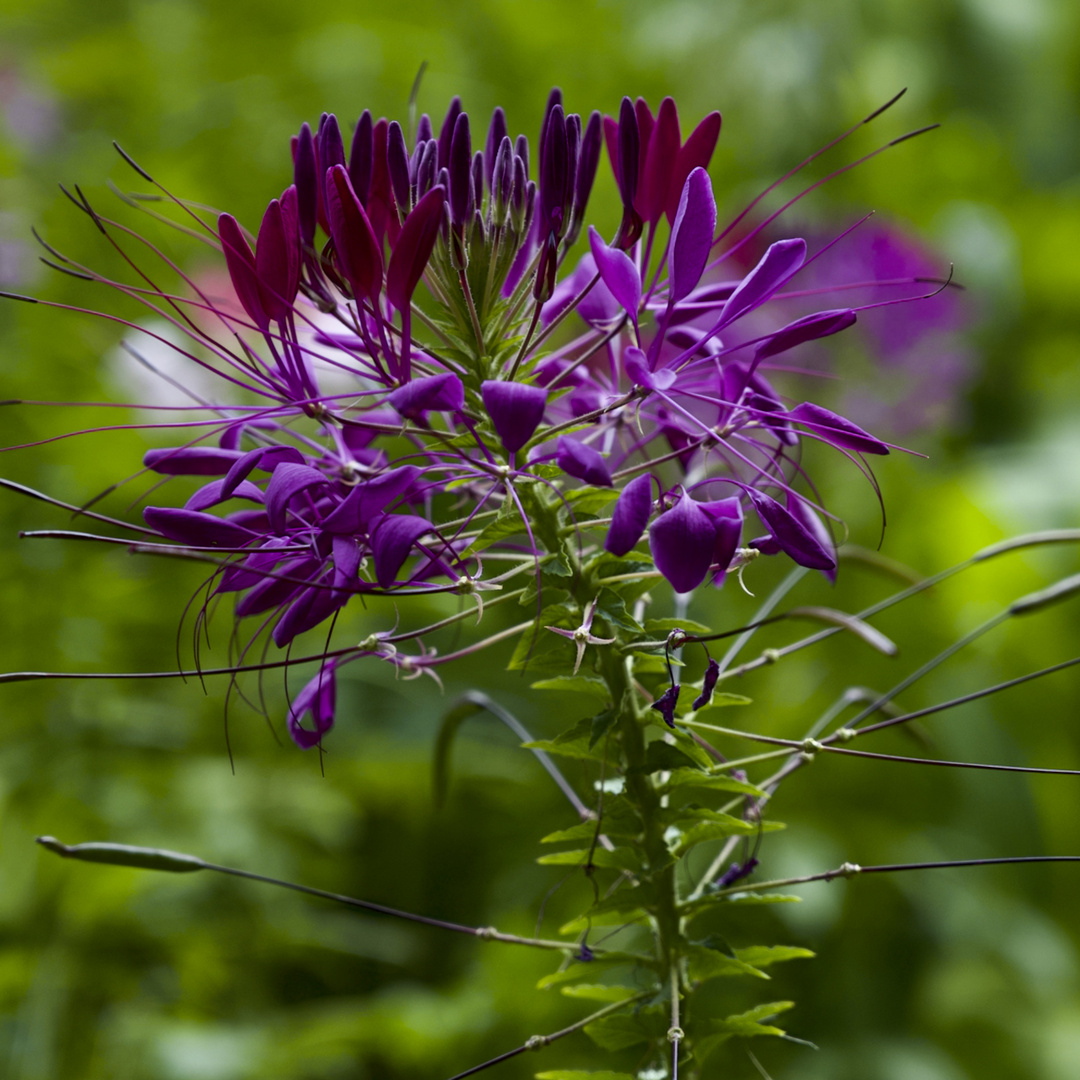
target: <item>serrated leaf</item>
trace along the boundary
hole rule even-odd
[[[594,716],[591,721],[590,739],[589,743],[590,749],[594,748],[600,739],[604,737],[616,721],[617,716],[613,708],[609,708]]]
[[[687,946],[688,969],[691,980],[702,982],[718,977],[740,976],[745,975],[767,980],[769,976],[764,972],[737,957],[733,957],[699,944]]]
[[[580,675],[559,676],[538,681],[531,684],[531,689],[544,690],[550,690],[583,695],[596,699],[603,703],[608,701],[610,694],[604,681],[597,677]]]
[[[735,950],[736,957],[743,962],[758,968],[764,968],[776,963],[788,961],[795,959],[813,958],[816,954],[809,949],[791,946],[753,946]]]
[[[726,821],[701,821],[683,832],[681,837],[671,850],[674,858],[680,858],[698,844],[712,840],[725,839],[731,836],[743,836],[756,835],[759,826],[728,815],[723,815]]]
[[[560,479],[563,475],[563,471],[556,465],[548,463],[534,463],[527,466],[527,471],[533,475],[545,479]]]
[[[690,619],[684,618],[658,618],[645,620],[644,629],[647,633],[654,635],[667,634],[677,629],[681,629],[692,634],[712,634],[712,628]]]
[[[675,740],[675,744],[697,765],[703,768],[711,768],[715,763],[714,759],[683,729],[678,727],[668,733]]]
[[[608,1003],[626,1000],[634,996],[640,992],[637,988],[629,986],[579,983],[574,985],[565,986],[561,988],[561,993],[569,997]]]
[[[605,507],[617,496],[618,492],[612,488],[604,488],[592,486],[585,486],[565,493],[565,497],[575,514],[594,514]]]
[[[774,1017],[793,1008],[795,1003],[791,1001],[778,1001],[759,1005],[745,1012],[728,1017],[722,1020],[712,1021],[711,1026],[717,1029],[731,1030],[746,1023],[756,1024]]]
[[[718,710],[727,707],[752,704],[752,699],[738,694],[723,692],[714,692],[709,704],[694,712],[693,719],[699,722],[712,722],[709,714],[714,710]]]
[[[497,541],[525,532],[525,524],[514,501],[510,499],[505,499],[494,520],[488,523],[470,545],[468,551],[473,552],[481,551]]]
[[[638,676],[643,676],[657,674],[667,675],[667,664],[662,654],[652,654],[640,652],[634,652],[634,673]]]
[[[695,915],[706,909],[720,905],[753,906],[781,903],[797,903],[802,902],[802,897],[790,894],[772,893],[756,893],[752,891],[747,891],[724,896],[706,895],[686,904],[683,910],[688,915]]]
[[[721,773],[709,774],[696,769],[676,769],[661,789],[666,792],[683,787],[691,787],[727,791],[761,797],[766,794],[763,790],[749,783],[737,780]]]
[[[697,769],[697,765],[688,755],[678,748],[662,739],[651,741],[646,748],[643,770],[646,774],[661,771],[673,771],[679,769]]]
[[[559,933],[565,935],[576,935],[591,928],[630,925],[647,921],[648,913],[642,908],[637,907],[624,910],[600,912],[596,913],[590,912],[571,920],[560,927]]]
[[[597,748],[591,741],[593,718],[585,718],[577,723],[574,727],[562,733],[554,739],[546,740],[537,740],[522,745],[529,749],[536,749],[563,756],[589,760],[603,760],[603,747]]]
[[[609,588],[602,588],[599,593],[596,614],[603,618],[613,627],[624,631],[630,634],[640,634],[644,629],[633,617],[628,609],[624,598]]]
[[[632,848],[618,847],[611,851],[597,844],[591,855],[591,865],[603,868],[636,871],[640,870],[640,862]],[[550,853],[537,858],[537,864],[544,865],[585,866],[590,859],[590,850],[586,848]]]
[[[589,979],[595,981],[600,971],[605,971],[615,966],[626,964],[627,960],[623,957],[603,955],[586,962],[575,962],[563,969],[551,973],[542,977],[537,984],[537,989],[545,989],[565,983],[573,982],[579,979]]]
[[[666,1033],[669,1020],[666,1011],[657,1006],[650,1006],[631,1013],[620,1013],[600,1019],[585,1027],[585,1033],[604,1050],[618,1050],[643,1043],[648,1043],[663,1037]]]

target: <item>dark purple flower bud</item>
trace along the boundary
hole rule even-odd
[[[790,239],[773,243],[759,262],[734,291],[724,306],[719,323],[719,328],[728,325],[744,314],[764,303],[800,269],[806,257],[806,242],[801,239]]]
[[[652,511],[652,477],[648,474],[643,474],[628,483],[619,496],[614,508],[611,525],[604,543],[605,550],[618,557],[626,555],[637,543],[644,531]]]
[[[850,309],[839,309],[818,312],[796,320],[775,333],[758,347],[755,353],[755,363],[767,358],[784,352],[804,342],[832,335],[848,327],[856,322],[856,313]]]
[[[372,179],[374,147],[373,142],[373,124],[370,111],[365,109],[360,118],[355,129],[351,146],[348,168],[349,175],[355,191],[363,206],[367,204]]]
[[[390,121],[387,132],[387,165],[395,200],[402,216],[406,215],[411,207],[410,176],[410,165],[404,135],[400,125],[397,121]]]
[[[554,110],[558,107],[562,113],[562,93],[560,88],[554,87],[550,92],[547,100],[538,138],[538,175],[543,176],[544,161],[547,150],[547,137],[550,120]]]
[[[272,200],[263,217],[256,244],[255,263],[259,283],[262,306],[269,318],[280,322],[290,315],[299,285],[300,261],[300,241],[295,188],[290,186],[280,200]]]
[[[456,96],[452,99],[438,137],[438,168],[449,168],[452,142],[457,119],[462,110],[462,103],[460,97]]]
[[[434,186],[437,164],[437,143],[433,140],[429,140],[425,145],[417,171],[417,200],[421,199]]]
[[[335,535],[353,535],[367,531],[372,520],[393,504],[409,494],[421,473],[416,466],[406,465],[388,471],[372,479],[359,483],[325,519],[322,524],[326,532]]]
[[[655,119],[645,99],[639,96],[634,103],[634,110],[638,128],[639,150],[637,178],[638,189],[635,199],[635,208],[640,212],[641,187],[644,174],[647,155],[655,125]]]
[[[326,176],[328,171],[336,165],[345,166],[345,155],[343,141],[336,116],[331,113],[324,113],[320,123],[317,135],[318,157],[323,179],[323,196],[325,208],[326,190]]]
[[[391,303],[400,311],[408,310],[414,292],[427,264],[438,237],[444,211],[445,189],[440,186],[432,189],[423,196],[406,219],[391,255],[386,280],[386,292]]]
[[[479,212],[484,196],[484,173],[485,167],[484,154],[478,150],[473,156],[471,171],[472,194],[471,198],[475,211]]]
[[[377,583],[384,589],[391,586],[415,543],[424,535],[434,531],[434,526],[424,519],[416,516],[392,514],[381,517],[374,527],[371,538],[372,551]]]
[[[328,480],[324,474],[306,464],[286,463],[275,469],[266,490],[266,509],[268,518],[275,533],[281,535],[285,532],[287,507],[290,500],[298,494],[314,487],[327,486]]]
[[[681,144],[678,113],[672,97],[665,97],[661,103],[645,156],[644,167],[639,180],[639,188],[636,205],[644,220],[655,226],[664,214]]]
[[[692,705],[694,711],[702,708],[710,702],[720,674],[720,664],[710,656],[704,677],[702,693],[694,701]]]
[[[545,234],[554,232],[557,238],[562,232],[564,208],[566,203],[568,187],[567,130],[561,106],[555,105],[545,120],[545,138],[540,161],[540,178],[539,187],[541,240],[545,240]]]
[[[493,113],[487,136],[484,156],[485,178],[489,191],[494,192],[493,178],[494,174],[496,157],[504,139],[508,138],[508,131],[505,113],[501,106],[497,106]]]
[[[244,456],[240,451],[198,446],[194,447],[162,448],[148,450],[143,458],[143,466],[162,475],[225,476],[238,459]]]
[[[412,380],[391,393],[387,401],[405,418],[415,417],[426,411],[458,411],[464,407],[464,387],[459,377],[452,373],[444,373]]]
[[[559,467],[568,474],[589,484],[607,487],[612,486],[612,478],[606,462],[597,450],[571,437],[562,436],[558,439],[556,461]]]
[[[255,539],[255,533],[230,521],[203,512],[174,508],[146,507],[143,512],[145,523],[167,538],[181,544],[198,547],[243,547]]]
[[[590,247],[602,280],[621,307],[627,312],[633,322],[637,324],[642,292],[642,285],[640,275],[632,259],[623,251],[606,245],[594,227],[590,225],[589,230]]]
[[[845,418],[810,402],[803,402],[788,412],[787,416],[832,445],[862,453],[888,455],[890,451],[888,446]]]
[[[591,115],[582,137],[581,146],[578,157],[573,199],[573,206],[570,229],[566,238],[568,244],[572,244],[577,238],[595,179],[599,161],[603,136],[602,118],[598,111],[594,111]]]
[[[503,138],[496,152],[491,181],[492,216],[495,225],[500,226],[505,223],[510,204],[514,166],[512,145],[508,136]]]
[[[367,214],[353,191],[348,174],[342,165],[336,165],[327,174],[328,217],[338,266],[342,274],[349,283],[357,300],[367,299],[376,304],[382,286],[383,276],[383,259],[382,246],[375,234]]]
[[[305,122],[302,126],[297,142],[294,163],[294,183],[297,189],[300,226],[302,241],[305,246],[309,247],[313,245],[318,216],[319,196],[319,175],[315,142],[309,125]]]
[[[471,146],[470,126],[467,113],[461,112],[456,118],[450,152],[448,167],[450,210],[452,223],[456,226],[462,226],[470,220],[472,215]]]
[[[617,134],[618,160],[619,164],[617,175],[620,194],[624,209],[617,242],[621,248],[631,247],[641,234],[642,220],[634,205],[637,191],[640,148],[638,120],[633,104],[628,97],[624,97],[621,105]]]
[[[679,593],[690,592],[704,580],[713,561],[716,542],[716,529],[710,516],[689,495],[683,494],[677,503],[654,521],[649,531],[650,547],[656,567]]]
[[[692,171],[685,184],[675,221],[672,227],[668,258],[669,304],[679,303],[697,286],[710,256],[717,219],[717,211],[710,180],[704,169],[699,168]]]
[[[759,864],[759,859],[751,857],[744,865],[734,861],[721,877],[709,888],[713,891],[719,891],[730,887],[751,874]]]
[[[434,138],[433,127],[429,115],[425,113],[421,115],[417,127],[416,140],[417,146]]]
[[[388,143],[388,121],[383,117],[373,127],[373,168],[371,188],[365,209],[375,236],[380,246],[380,254],[384,236],[389,232],[391,243],[396,242],[399,226],[389,174],[387,149]]]
[[[653,703],[650,707],[661,714],[666,724],[671,728],[675,728],[675,713],[682,686],[675,684],[665,691],[663,695]]]
[[[817,537],[787,509],[770,497],[749,487],[747,492],[759,517],[779,546],[798,564],[814,570],[833,571],[837,564],[835,555],[823,545]]]
[[[517,157],[521,158],[524,168],[526,179],[528,179],[530,158],[529,153],[529,143],[527,138],[524,134],[519,134],[516,139],[514,147],[515,153]]]
[[[566,138],[567,172],[566,195],[564,203],[564,218],[568,221],[573,207],[574,195],[582,135],[581,126],[581,120],[579,114],[569,114],[566,119]]]
[[[293,700],[290,706],[287,719],[287,726],[290,737],[300,749],[309,749],[319,744],[326,733],[333,727],[334,721],[336,694],[335,662],[331,660],[321,668],[319,672],[300,692]],[[307,714],[311,715],[312,730],[303,727],[302,722]]]
[[[511,219],[515,230],[522,233],[525,214],[525,198],[528,181],[526,168],[520,156],[514,155],[511,195]]]
[[[264,308],[256,268],[255,257],[236,219],[231,215],[223,213],[218,218],[218,230],[231,282],[241,304],[248,316],[262,332],[267,332],[270,318]]]
[[[694,168],[707,168],[711,160],[721,128],[721,114],[714,111],[706,116],[694,130],[679,151],[670,181],[665,210],[669,223],[674,222],[685,181]]]
[[[483,402],[498,435],[505,449],[513,454],[527,443],[541,422],[546,405],[547,393],[543,388],[517,382],[488,380],[481,384]]]

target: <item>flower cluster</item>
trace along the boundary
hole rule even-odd
[[[183,506],[147,506],[144,526],[174,552],[217,561],[211,592],[234,595],[237,620],[250,620],[249,646],[268,628],[277,647],[333,620],[354,597],[449,592],[475,596],[535,577],[535,589],[559,574],[587,581],[626,556],[652,564],[679,594],[714,582],[760,555],[784,553],[800,565],[833,575],[837,563],[832,530],[800,463],[806,440],[828,443],[869,473],[862,455],[888,454],[889,445],[824,407],[783,397],[770,380],[792,350],[852,326],[861,307],[827,308],[785,320],[784,305],[801,274],[837,241],[810,252],[803,238],[772,242],[751,269],[732,277],[733,256],[760,228],[731,241],[732,227],[720,230],[708,166],[721,131],[720,113],[707,115],[684,141],[675,102],[666,97],[655,115],[643,100],[624,99],[617,117],[567,115],[559,91],[552,91],[534,151],[525,135],[512,140],[501,108],[492,115],[483,149],[474,149],[471,120],[455,97],[438,132],[424,115],[413,132],[364,112],[347,148],[337,119],[328,113],[292,140],[293,183],[269,204],[254,235],[226,212],[211,223],[176,199],[221,250],[238,305],[213,299],[195,280],[182,297],[108,280],[189,336],[180,352],[221,379],[222,397],[204,403],[191,440],[148,452],[143,465],[156,474],[206,479]],[[374,655],[411,674],[430,672],[447,657],[398,650],[386,634],[332,654],[290,707],[289,730],[299,746],[315,746],[333,723],[335,671],[347,659]],[[623,206],[611,241],[585,219],[605,143]],[[578,666],[585,648],[614,640],[591,631],[596,599],[553,629],[576,642]],[[587,235],[587,251],[570,267],[571,248]]]

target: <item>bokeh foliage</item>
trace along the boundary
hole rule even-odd
[[[436,116],[455,92],[476,117],[503,103],[514,131],[535,132],[549,84],[560,83],[571,108],[613,110],[622,94],[676,95],[685,123],[718,106],[726,118],[713,173],[721,203],[734,210],[796,160],[907,84],[909,96],[850,152],[930,121],[945,125],[832,184],[800,212],[799,223],[832,228],[868,208],[917,228],[968,287],[982,369],[958,423],[908,440],[929,461],[893,456],[880,470],[890,520],[882,551],[929,573],[1010,532],[1078,524],[1080,250],[1080,10],[1068,0],[811,0],[628,2],[321,3],[64,0],[0,1],[0,286],[90,307],[113,303],[82,283],[45,276],[28,241],[31,223],[77,258],[101,258],[96,234],[57,192],[55,180],[77,181],[102,205],[107,181],[138,183],[110,147],[115,138],[171,189],[252,222],[288,180],[288,135],[326,108],[351,122],[362,108],[399,116],[420,60],[429,61],[420,104]],[[580,1016],[587,1006],[532,988],[551,958],[348,913],[230,879],[171,878],[59,862],[33,848],[35,834],[161,845],[453,920],[528,933],[558,872],[533,865],[537,839],[573,818],[534,761],[485,720],[469,721],[456,748],[449,804],[432,805],[429,759],[439,715],[462,689],[481,685],[541,735],[553,735],[588,705],[540,695],[484,658],[451,671],[444,694],[375,665],[353,667],[325,760],[277,743],[262,720],[239,705],[229,714],[235,773],[224,750],[222,686],[191,683],[35,683],[0,687],[0,1072],[14,1080],[54,1078],[443,1077]],[[1080,924],[1073,867],[942,873],[811,886],[804,902],[724,930],[811,946],[820,958],[780,971],[758,1000],[796,999],[788,1028],[823,1048],[767,1046],[760,1055],[774,1078],[1067,1080],[1080,1060]],[[790,829],[763,849],[769,876],[858,863],[1080,851],[1080,784],[1069,778],[1018,779],[826,758],[800,776],[776,807]],[[18,529],[65,523],[59,511],[0,496],[0,669],[127,671],[169,668],[178,614],[199,580],[194,568],[83,547],[18,542]],[[765,732],[800,732],[848,684],[884,687],[1015,596],[1077,567],[1073,549],[991,563],[882,619],[904,652],[890,662],[837,639],[733,686],[756,700],[741,716]],[[924,754],[1080,768],[1075,674],[1066,674],[926,722]],[[123,395],[106,362],[119,328],[22,304],[0,306],[0,397],[92,401]],[[1076,605],[1006,626],[903,697],[914,708],[1071,656],[1080,637]],[[124,431],[4,454],[0,474],[79,503],[129,472],[147,441]],[[130,418],[134,413],[16,407],[0,410],[4,445]],[[827,492],[865,545],[878,542],[872,495],[849,468],[832,468]],[[559,1067],[601,1067],[602,1055],[581,1036],[500,1067],[507,1078]],[[883,593],[884,582],[854,566],[834,591],[815,581],[803,595],[853,611]],[[730,585],[691,612],[718,627],[746,618],[754,605]],[[573,877],[546,901],[548,932],[579,906],[588,885]],[[354,616],[342,633],[360,636],[394,616],[378,609]],[[597,205],[614,221],[615,191],[604,165]],[[738,1046],[724,1066],[732,1077],[757,1075]],[[914,745],[897,734],[880,745],[904,754]],[[778,567],[749,575],[762,594]],[[173,241],[171,249],[195,266],[201,255]],[[267,685],[280,717],[280,683]]]

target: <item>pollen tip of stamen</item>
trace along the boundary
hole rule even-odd
[[[130,155],[114,139],[113,145],[116,150],[135,171],[150,183],[156,183],[153,179],[142,167],[138,165]]]
[[[5,298],[35,304],[39,302],[36,298],[21,294],[4,291],[0,291],[0,298]]]

